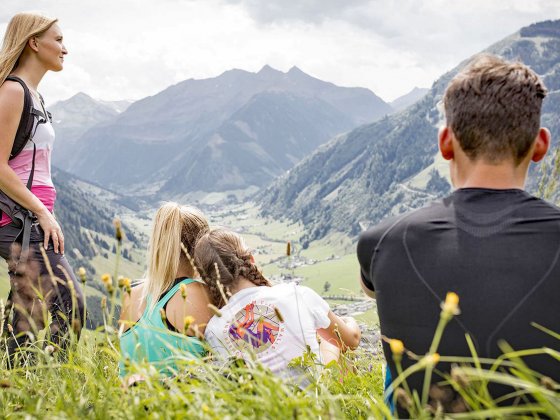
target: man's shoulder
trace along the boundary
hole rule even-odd
[[[445,199],[437,200],[424,207],[417,209],[398,215],[386,218],[374,226],[361,233],[359,239],[360,242],[367,241],[377,241],[381,240],[386,236],[392,233],[398,232],[411,224],[420,225],[427,223],[433,218],[434,214],[443,214],[449,211],[448,208],[447,198]]]
[[[538,211],[545,213],[560,215],[560,207],[555,204],[548,201],[544,199],[530,195],[530,199],[532,200],[532,207]]]

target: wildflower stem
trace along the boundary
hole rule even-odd
[[[121,253],[121,247],[122,245],[120,240],[117,240],[116,247],[116,258],[114,275],[112,281],[115,281],[118,277],[120,261]],[[116,298],[117,292],[113,291],[110,295],[111,296],[110,305],[111,306],[109,314],[109,321],[113,326],[113,322],[116,306]]]
[[[443,334],[444,329],[451,318],[448,314],[442,311],[440,317],[430,348],[427,355],[429,357],[433,356],[435,352],[436,353]],[[429,391],[431,380],[434,364],[429,362],[426,367],[423,385],[421,402],[422,406],[426,405],[428,401]]]

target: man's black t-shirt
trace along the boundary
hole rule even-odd
[[[516,350],[546,346],[560,351],[560,341],[530,325],[534,322],[560,334],[560,209],[519,189],[499,190],[468,188],[458,190],[438,203],[384,222],[362,234],[357,245],[363,283],[371,290],[375,290],[382,334],[388,337],[402,340],[406,348],[419,355],[425,354],[429,348],[441,313],[440,305],[449,291],[459,294],[461,314],[453,318],[444,333],[438,353],[448,356],[471,356],[465,337],[466,332],[473,338],[479,357],[496,357],[502,354],[497,344],[503,339]],[[533,356],[523,359],[532,368],[560,382],[560,363],[549,356]],[[396,374],[388,346],[383,344],[393,379]],[[421,390],[420,377],[411,386]]]

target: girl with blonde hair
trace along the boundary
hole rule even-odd
[[[0,256],[8,261],[11,286],[9,302],[15,303],[12,322],[13,332],[9,341],[9,351],[11,355],[26,345],[33,327],[42,328],[43,314],[36,310],[37,305],[47,302],[52,318],[50,328],[51,340],[62,347],[67,345],[66,334],[70,325],[78,334],[83,324],[83,299],[80,287],[64,255],[64,237],[58,222],[53,214],[56,193],[51,176],[51,152],[55,136],[50,117],[37,90],[44,75],[49,71],[57,72],[63,69],[64,56],[68,53],[63,42],[63,36],[56,19],[33,13],[19,13],[12,18],[7,27],[0,53],[0,191],[3,206],[0,221]],[[36,289],[44,290],[48,286],[52,288],[39,303]],[[21,243],[20,253],[12,255],[13,243]],[[29,138],[26,133],[29,120],[33,125]],[[49,265],[53,272],[56,282],[49,277]],[[43,261],[42,246],[48,261]]]
[[[353,318],[340,318],[331,311],[327,302],[311,289],[294,283],[271,285],[256,266],[252,255],[239,235],[222,227],[204,234],[197,243],[195,250],[195,261],[198,269],[209,288],[213,304],[220,308],[220,316],[216,315],[209,321],[204,336],[212,348],[219,356],[249,359],[255,356],[261,363],[282,376],[299,376],[300,372],[289,367],[290,361],[310,351],[324,364],[338,359],[340,350],[357,347],[362,333]]]
[[[166,203],[157,210],[148,247],[148,259],[146,279],[137,286],[132,288],[129,295],[125,293],[121,315],[121,322],[125,330],[120,339],[121,350],[123,361],[120,366],[121,377],[128,373],[126,362],[139,363],[145,361],[153,363],[163,375],[171,375],[177,372],[176,359],[187,357],[201,357],[207,352],[199,338],[203,335],[206,324],[212,315],[208,307],[210,301],[207,288],[202,281],[196,278],[196,271],[191,262],[196,240],[203,233],[208,230],[208,222],[202,213],[195,208],[174,203]],[[131,377],[128,382],[133,382],[139,378]]]

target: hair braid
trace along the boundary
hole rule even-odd
[[[253,262],[250,254],[246,254],[241,256],[240,255],[239,275],[246,279],[250,281],[254,284],[258,286],[270,286],[270,282],[264,277],[258,267]]]
[[[213,304],[220,308],[227,303],[224,295],[234,288],[240,278],[246,279],[257,286],[271,286],[270,282],[264,277],[258,268],[252,261],[252,256],[245,246],[241,237],[235,233],[219,227],[203,235],[198,241],[195,248],[195,262],[198,270],[208,287]]]

